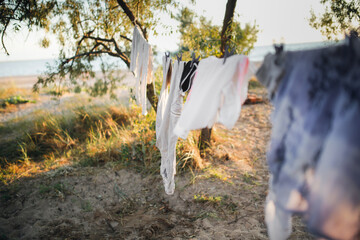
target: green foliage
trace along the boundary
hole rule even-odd
[[[2,106],[5,107],[11,104],[16,105],[25,103],[29,103],[29,102],[33,103],[35,102],[34,100],[30,100],[25,98],[20,95],[16,95],[18,96],[13,96],[5,99],[2,101],[0,102],[2,102]]]
[[[34,28],[40,28],[49,29],[51,12],[53,11],[56,5],[57,0],[4,0],[0,2],[0,31],[2,43],[2,46],[6,54],[9,54],[6,48],[4,40],[7,31],[19,32],[25,25],[30,31]]]
[[[309,20],[310,26],[321,31],[321,33],[329,39],[333,39],[337,40],[337,35],[346,33],[349,34],[349,32],[353,30],[360,33],[360,0],[320,0],[320,3],[325,6],[325,12],[321,14],[313,11],[315,10],[311,10],[311,16]]]
[[[195,194],[193,200],[198,203],[204,204],[204,206],[212,206],[219,210],[226,215],[225,210],[226,212],[234,214],[238,209],[238,205],[232,200],[231,196],[226,195],[222,196],[213,196],[205,194]],[[196,218],[202,218],[213,217],[217,218],[218,216],[217,215],[213,216],[210,216],[213,214],[208,214],[212,212],[209,212],[209,208],[208,211],[204,211]]]
[[[73,0],[60,1],[53,12],[55,17],[51,21],[49,31],[57,36],[57,40],[62,48],[59,54],[58,62],[54,66],[49,66],[45,76],[38,79],[38,83],[34,86],[34,90],[39,90],[40,87],[54,83],[69,88],[78,90],[81,88],[88,89],[91,94],[95,96],[112,93],[117,84],[122,79],[113,76],[113,70],[119,68],[121,62],[128,66],[131,63],[129,57],[131,49],[131,45],[132,31],[134,26],[129,17],[119,3],[124,0],[91,0],[87,1]],[[131,0],[133,1],[125,1],[132,14],[136,17],[136,21],[140,24],[146,38],[149,32],[157,35],[156,29],[160,24],[167,29],[170,27],[160,21],[161,12],[172,15],[175,10],[179,5],[178,0]],[[102,79],[97,79],[95,84],[86,84],[90,79],[94,79],[95,75],[93,68],[93,63],[101,61],[101,68],[103,75]],[[109,64],[109,57],[114,57],[120,59],[114,64]],[[43,45],[47,46],[48,42],[43,40]]]
[[[263,85],[255,78],[251,78],[249,81],[248,89],[251,90],[261,88],[263,88]]]
[[[207,196],[203,194],[199,195],[194,195],[194,201],[198,202],[202,202],[204,203],[208,202],[210,203],[217,204],[221,202],[222,198],[223,197],[217,196],[218,197],[211,196]]]
[[[214,25],[208,20],[205,17],[196,15],[190,8],[183,8],[180,14],[175,18],[180,22],[179,31],[181,34],[180,47],[180,51],[185,52],[185,58],[190,58],[190,53],[194,51],[197,55],[201,54],[202,59],[211,55],[220,57],[222,54],[220,50],[221,40],[221,26]],[[232,24],[230,33],[231,37],[229,45],[230,48],[235,48],[237,54],[245,54],[249,53],[257,39],[258,30],[256,25],[245,24],[243,28],[241,25],[236,19]]]

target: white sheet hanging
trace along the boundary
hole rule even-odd
[[[135,95],[137,104],[142,107],[142,112],[145,116],[147,113],[146,107],[147,103],[146,90],[147,84],[152,83],[152,78],[153,66],[152,62],[153,60],[153,56],[151,47],[141,34],[137,27],[135,25],[134,29],[133,34],[132,46],[130,58],[131,59],[130,66],[130,70],[134,72],[135,76],[137,79],[135,87]]]
[[[215,122],[220,122],[229,129],[233,127],[239,117],[241,110],[241,106],[247,97],[248,81],[252,74],[248,72],[249,62],[247,56],[241,55],[235,55],[227,58],[224,65],[223,60],[212,56],[208,58],[201,60],[198,67],[193,84],[182,112],[179,120],[174,130],[174,133],[185,140],[190,130],[201,129],[207,127],[212,127]]]

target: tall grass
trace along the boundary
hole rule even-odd
[[[61,166],[69,164],[77,166],[97,166],[109,163],[118,167],[132,167],[138,171],[150,174],[158,173],[159,169],[161,156],[156,146],[155,120],[156,118],[154,110],[145,116],[141,115],[141,110],[137,107],[128,108],[111,105],[103,106],[78,107],[62,114],[52,114],[44,112],[31,118],[27,118],[15,123],[7,123],[0,125],[0,135],[4,136],[0,142],[0,181],[7,184],[23,176],[29,176]],[[185,140],[180,140],[177,149],[178,167],[179,171],[192,167],[202,167],[202,162],[196,144],[197,137],[195,132]]]

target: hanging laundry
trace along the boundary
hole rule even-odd
[[[347,38],[347,43],[326,48],[312,50],[291,52],[278,51],[265,57],[263,64],[257,73],[258,80],[268,87],[270,97],[275,107],[272,117],[273,126],[269,151],[267,155],[267,160],[271,174],[265,212],[270,239],[285,239],[291,234],[291,216],[294,212],[304,216],[309,230],[317,236],[332,239],[360,239],[360,129],[359,125],[360,115],[360,42],[358,38]]]
[[[248,81],[250,77],[248,70],[249,61],[247,57],[242,55],[234,55],[226,59],[226,62],[222,59],[211,57],[201,60],[198,66],[193,83],[179,120],[174,130],[176,135],[184,139],[188,136],[188,131],[212,126],[217,120],[228,128],[232,128],[236,122],[240,114],[242,103],[245,101],[247,94]]]
[[[133,34],[132,46],[130,58],[131,59],[130,66],[130,71],[133,71],[137,79],[135,87],[135,96],[137,104],[142,107],[142,112],[145,116],[147,113],[146,106],[148,101],[146,96],[147,84],[152,83],[152,78],[153,66],[152,64],[153,60],[153,56],[151,47],[145,39],[141,34],[137,27],[135,25],[134,29]]]
[[[163,62],[164,71],[163,74],[164,78],[159,100],[156,123],[156,145],[159,149],[161,154],[161,163],[160,172],[164,183],[165,191],[168,195],[173,195],[175,188],[175,182],[174,177],[176,173],[176,145],[178,138],[173,132],[173,131],[181,113],[183,102],[183,98],[179,86],[182,73],[184,68],[185,62],[176,60],[171,68],[171,59],[164,57]],[[168,82],[169,70],[171,75],[170,84],[170,91],[168,94]]]
[[[160,131],[164,117],[166,106],[168,100],[169,94],[169,90],[172,73],[172,62],[171,58],[165,55],[162,60],[163,62],[163,81],[157,106],[156,123],[156,139],[159,143]]]

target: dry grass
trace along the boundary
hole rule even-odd
[[[131,166],[142,172],[154,173],[158,171],[160,160],[160,153],[156,147],[155,126],[156,112],[152,111],[146,116],[142,116],[139,108],[134,106],[130,109],[113,105],[104,105],[69,108],[61,114],[49,113],[41,110],[31,117],[20,119],[14,122],[6,122],[1,124],[0,131],[2,138],[0,145],[0,179],[3,183],[8,184],[21,177],[29,176],[56,168],[63,165],[96,166],[111,162],[125,166]],[[195,141],[195,137],[190,136],[186,141],[181,141],[177,149],[179,170],[185,169],[189,166],[199,168],[203,166]]]
[[[16,85],[12,83],[11,85],[7,85],[6,87],[0,87],[0,99],[3,99],[8,98],[15,95],[28,95],[32,93],[31,90],[27,89],[23,89],[16,87]]]
[[[198,148],[199,131],[192,131],[186,140],[179,140],[177,147],[177,162],[176,191],[173,196],[165,196],[161,178],[159,174],[160,154],[155,145],[155,113],[151,111],[147,116],[142,116],[138,107],[126,108],[116,105],[88,106],[76,106],[66,105],[67,110],[58,114],[41,111],[34,116],[21,118],[11,122],[0,123],[0,159],[1,163],[0,180],[0,233],[7,237],[22,236],[26,238],[63,239],[202,239],[267,239],[263,208],[268,186],[269,175],[265,159],[267,144],[270,136],[271,128],[269,117],[272,108],[267,102],[243,107],[240,119],[231,131],[220,125],[214,125],[211,146],[201,158]],[[291,239],[313,239],[306,231],[300,220],[295,219]],[[267,96],[265,90],[253,82],[250,92],[259,96]]]

